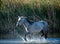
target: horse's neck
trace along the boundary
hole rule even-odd
[[[27,21],[28,20],[25,20],[23,25],[26,30],[27,32],[27,30],[30,25]]]

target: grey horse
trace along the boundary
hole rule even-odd
[[[27,17],[21,16],[22,17],[18,16],[18,20],[16,26],[20,25],[18,26],[23,25],[26,31],[26,33],[24,38],[27,42],[26,36],[29,34],[30,34],[34,33],[32,34],[36,33],[40,33],[41,31],[42,35],[40,36],[45,36],[43,37],[47,38],[48,27],[48,23],[46,21],[42,20],[41,20],[37,22],[32,22],[27,19]]]

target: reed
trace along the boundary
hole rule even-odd
[[[17,16],[23,16],[21,15],[26,16],[31,20],[34,21],[38,21],[42,19],[47,21],[48,23],[49,21],[49,27],[51,31],[53,27],[53,30],[57,30],[57,33],[60,28],[59,29],[60,25],[60,22],[59,24],[60,20],[59,21],[60,17],[59,18],[60,14],[60,11],[59,13],[60,9],[60,0],[1,0],[0,3],[1,1],[0,6],[1,4],[0,9],[0,30],[13,29],[15,29],[15,25],[17,21]],[[3,29],[3,27],[4,27],[4,28]]]

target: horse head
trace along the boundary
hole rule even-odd
[[[18,16],[18,20],[16,26],[22,25],[24,22],[26,17],[22,16]]]

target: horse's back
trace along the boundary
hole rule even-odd
[[[47,31],[48,29],[48,23],[45,21],[40,21],[41,24],[43,24],[43,28],[45,28],[43,30]]]
[[[37,23],[39,27],[40,25],[41,30],[43,30],[47,31],[48,29],[48,23],[45,21],[42,20],[36,23],[36,25]]]
[[[46,21],[41,20],[41,21],[36,22],[36,24],[43,25],[44,27],[49,25],[48,24]]]
[[[47,25],[48,27],[48,23],[44,21],[37,21],[39,22],[35,22],[31,25],[30,30],[32,32],[40,32],[42,30],[47,30],[48,29]]]

